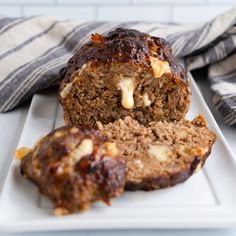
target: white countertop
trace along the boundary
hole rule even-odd
[[[0,193],[2,187],[3,181],[6,174],[21,133],[28,110],[30,102],[26,102],[25,104],[21,105],[17,108],[10,112],[2,114],[0,114],[0,151],[1,155],[0,162]],[[231,236],[236,235],[236,225],[235,229],[215,230],[156,230],[142,231],[143,230],[136,231],[135,230],[129,231],[107,231],[65,232],[56,233],[51,232],[45,233],[24,233],[14,234],[0,233],[0,236],[5,236],[9,235],[16,236],[26,235],[31,236],[51,236],[53,235],[64,236],[84,235],[89,236],[96,235],[107,236],[120,235],[124,236],[129,235],[141,236],[143,235],[148,236],[157,235],[162,235],[166,236],[173,235],[177,236],[179,235],[184,236],[186,235],[191,236],[200,235],[198,234],[209,236],[219,236],[217,235]],[[219,113],[215,110],[212,101],[212,92],[210,91],[205,72],[203,71],[194,75],[202,93],[217,122],[230,146],[234,154],[236,154],[236,126],[230,127],[224,124]]]

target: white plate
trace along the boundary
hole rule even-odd
[[[101,203],[94,204],[90,211],[63,217],[57,217],[53,216],[52,205],[48,200],[40,195],[34,185],[20,175],[19,170],[19,161],[13,160],[4,186],[0,202],[0,227],[1,231],[31,231],[89,229],[137,229],[182,228],[216,228],[236,226],[236,163],[234,162],[233,155],[200,93],[193,79],[191,79],[192,96],[191,101],[191,108],[187,115],[190,120],[197,115],[200,110],[206,118],[209,127],[214,130],[217,135],[217,141],[209,158],[203,170],[195,174],[188,180],[184,183],[171,188],[149,192],[127,192],[121,197],[113,200],[112,207],[108,207]],[[62,110],[58,103],[56,94],[39,94],[34,96],[18,146],[27,146],[31,147],[37,139],[51,131],[55,127],[63,125]]]

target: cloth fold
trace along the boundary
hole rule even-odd
[[[224,120],[228,125],[236,125],[236,8],[233,8],[209,22],[203,25],[187,25],[165,24],[153,22],[93,22],[81,23],[77,21],[58,19],[54,17],[39,16],[24,18],[14,18],[0,17],[0,112],[4,112],[12,109],[20,103],[30,97],[39,90],[46,88],[58,83],[57,73],[67,62],[70,57],[75,53],[76,49],[84,44],[90,37],[91,33],[99,33],[103,34],[119,27],[133,28],[160,37],[164,37],[172,46],[174,55],[183,61],[185,66],[189,71],[209,65],[209,80],[211,88],[214,93],[213,103],[215,104],[215,108],[221,113]]]

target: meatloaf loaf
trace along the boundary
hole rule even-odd
[[[168,121],[179,120],[184,117],[189,108],[190,100],[190,93],[189,82],[187,78],[185,70],[181,66],[177,64],[176,60],[172,54],[172,50],[169,44],[164,39],[156,37],[131,29],[119,28],[105,35],[93,34],[90,41],[80,48],[68,62],[67,66],[61,70],[60,75],[61,84],[60,85],[59,98],[64,110],[64,118],[67,125],[95,125],[96,121],[100,121],[104,124],[129,116],[143,124],[147,124],[151,121],[155,121],[164,120]]]
[[[16,157],[21,160],[21,171],[23,175],[33,181],[38,187],[40,191],[55,203],[55,215],[62,215],[71,213],[88,208],[90,203],[101,200],[108,204],[110,198],[118,196],[123,192],[125,181],[126,167],[123,160],[120,157],[116,144],[108,142],[106,137],[102,136],[99,131],[94,129],[72,126],[70,127],[63,127],[53,131],[38,142],[33,149],[21,148],[16,153]]]
[[[116,122],[105,125],[99,122],[97,124],[101,132],[108,137],[111,141],[116,142],[119,149],[128,169],[125,186],[127,190],[152,190],[172,186],[182,182],[189,178],[192,174],[200,169],[204,164],[211,151],[212,146],[215,141],[216,137],[214,133],[206,127],[205,119],[200,115],[192,121],[182,120],[178,122],[165,122],[167,121],[152,122],[145,126],[128,116],[123,120],[117,120]]]

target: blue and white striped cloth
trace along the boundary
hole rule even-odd
[[[83,45],[90,37],[91,33],[105,33],[118,27],[124,27],[137,29],[153,35],[166,38],[172,45],[174,55],[183,60],[187,69],[191,70],[209,65],[209,79],[211,88],[214,93],[214,97],[213,101],[217,110],[221,113],[226,124],[232,125],[236,125],[236,7],[211,21],[203,25],[171,25],[149,22],[128,22],[124,23],[106,22],[95,22],[81,23],[76,21],[62,20],[52,17],[41,16],[26,18],[12,18],[0,17],[0,112],[8,111],[40,90],[51,86],[57,82],[57,74],[59,70],[75,52],[77,48]]]

